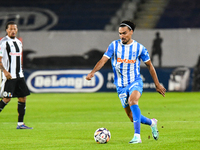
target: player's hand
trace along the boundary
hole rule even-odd
[[[160,93],[164,98],[165,96],[166,89],[160,84],[156,86],[156,91]]]
[[[8,80],[11,79],[12,79],[12,77],[10,73],[8,71],[4,70],[4,74],[5,76]]]
[[[94,77],[94,73],[89,73],[86,78],[86,80],[91,80],[92,77]]]

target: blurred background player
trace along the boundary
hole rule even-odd
[[[0,41],[0,68],[2,72],[2,80],[3,78],[1,85],[1,97],[4,97],[3,98],[0,102],[0,112],[1,112],[3,108],[7,105],[11,98],[17,97],[18,99],[18,122],[17,129],[32,129],[32,127],[29,127],[25,125],[23,121],[24,119],[25,112],[26,106],[26,96],[31,94],[30,93],[25,81],[22,68],[22,45],[21,41],[16,38],[17,33],[18,31],[17,24],[11,21],[6,24],[6,31],[7,35]]]
[[[140,123],[146,124],[150,126],[152,130],[152,134],[155,140],[157,140],[159,135],[157,128],[157,119],[150,119],[142,115],[140,109],[138,105],[139,98],[141,97],[143,89],[143,83],[140,74],[140,60],[142,59],[145,63],[152,77],[155,84],[156,90],[164,97],[166,89],[159,83],[156,72],[151,62],[147,49],[142,45],[136,41],[131,38],[135,28],[135,24],[129,21],[123,21],[119,27],[119,35],[120,39],[112,42],[109,46],[107,50],[104,54],[100,61],[98,61],[93,70],[87,75],[86,79],[90,81],[97,71],[101,69],[110,58],[114,74],[114,82],[116,86],[119,98],[125,111],[127,115],[133,123],[135,132],[133,139],[129,143],[133,144],[137,143],[141,143],[140,130]]]
[[[158,32],[155,33],[156,37],[153,41],[152,49],[151,58],[152,64],[153,62],[153,57],[156,55],[158,55],[159,65],[160,68],[162,65],[162,49],[161,45],[163,41],[164,40],[160,37],[160,33]]]

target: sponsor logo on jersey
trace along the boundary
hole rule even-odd
[[[20,52],[10,52],[9,55],[20,56],[23,54]]]
[[[125,59],[117,58],[117,62],[126,63],[135,63],[137,61],[135,60],[131,60]]]
[[[27,80],[27,84],[29,88],[32,92],[38,93],[43,92],[94,92],[99,90],[102,86],[104,82],[103,76],[100,72],[96,72],[94,77],[89,81],[85,79],[87,75],[92,70],[56,70],[50,71],[38,71],[34,72],[29,76]]]

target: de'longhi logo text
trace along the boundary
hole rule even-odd
[[[94,77],[89,81],[85,79],[87,75],[92,70],[55,70],[53,71],[37,71],[32,73],[27,79],[27,83],[28,87],[31,91],[36,93],[47,92],[94,92],[99,90],[102,86],[104,82],[103,76],[100,72],[96,72]]]

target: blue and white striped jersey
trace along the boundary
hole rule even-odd
[[[112,42],[109,46],[107,50],[104,54],[105,57],[111,58],[111,64],[113,69],[114,75],[114,82],[116,86],[120,87],[124,87],[138,79],[141,79],[140,72],[140,60],[142,59],[143,62],[146,62],[150,60],[149,54],[146,48],[141,44],[134,40],[133,41],[131,44],[124,44],[120,41],[122,40],[120,39]]]

